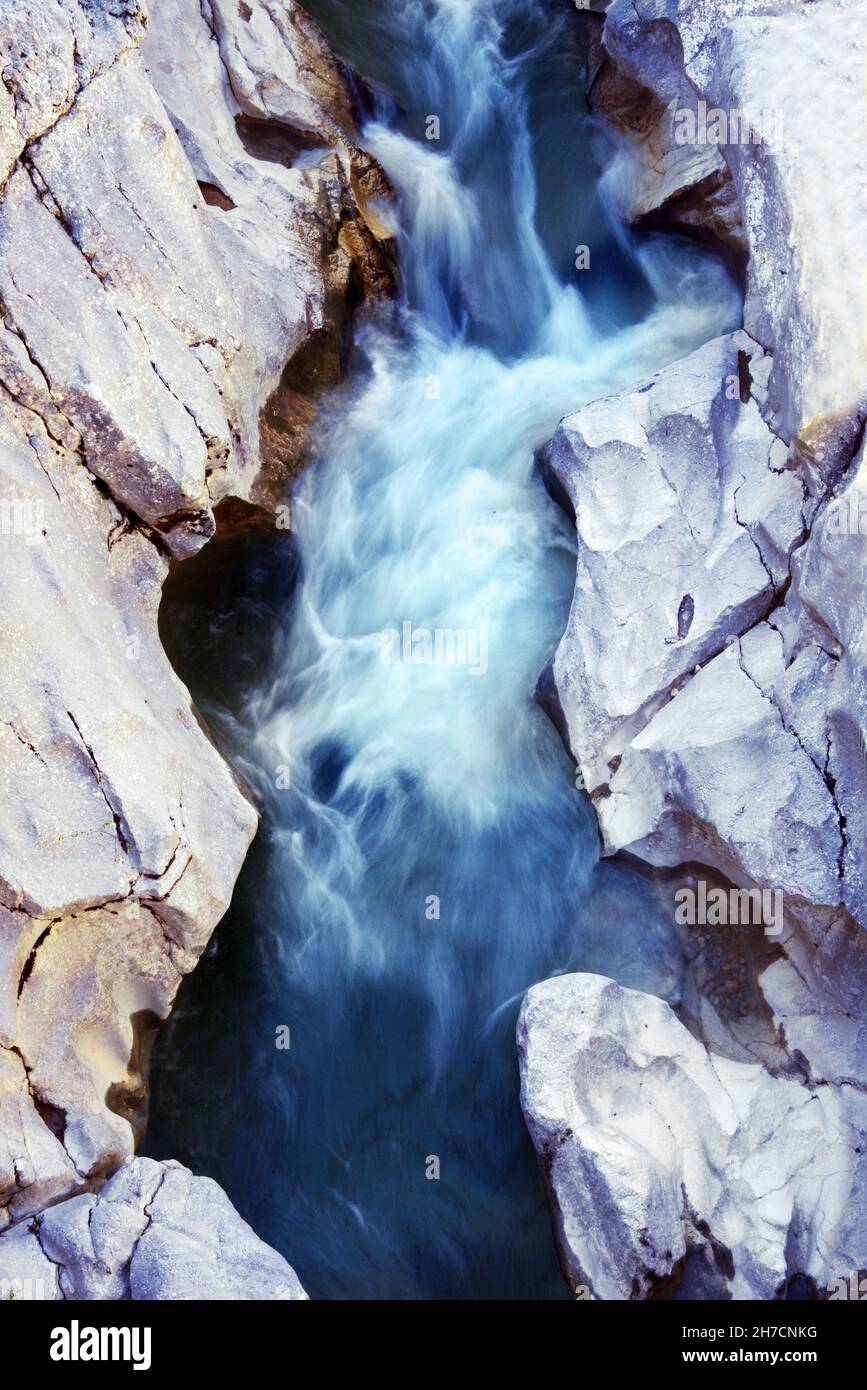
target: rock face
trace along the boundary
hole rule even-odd
[[[210,1179],[194,1176],[181,1164],[141,1158],[127,1161],[98,1193],[78,1195],[50,1208],[34,1220],[16,1224],[0,1237],[0,1284],[6,1297],[24,1299],[133,1300],[303,1300],[307,1297],[294,1272],[282,1257],[262,1243],[240,1217],[220,1188]]]
[[[714,341],[623,396],[594,402],[563,422],[543,461],[574,513],[579,544],[575,593],[569,625],[554,661],[554,679],[587,788],[602,793],[629,742],[672,697],[684,677],[725,650],[727,641],[754,626],[775,604],[788,579],[788,556],[803,532],[804,488],[794,473],[785,470],[786,450],[763,420],[753,391],[771,362],[744,332]],[[604,829],[609,807],[599,804]]]
[[[675,1287],[699,1238],[732,1251],[734,1274],[712,1261],[735,1296],[771,1297],[796,1273],[823,1285],[867,1263],[866,1180],[851,1158],[866,1146],[862,1096],[867,1075],[863,1020],[867,991],[865,852],[867,654],[862,576],[867,566],[863,429],[867,391],[866,290],[856,230],[866,213],[865,152],[852,133],[867,124],[867,97],[858,63],[867,43],[864,9],[849,4],[682,0],[614,0],[598,27],[591,98],[622,135],[633,221],[653,216],[728,243],[736,226],[747,254],[745,331],[711,344],[622,397],[592,404],[563,421],[543,460],[553,489],[574,510],[579,546],[575,595],[569,625],[551,666],[558,719],[596,806],[605,853],[627,852],[658,869],[782,895],[784,928],[769,947],[760,928],[740,937],[755,993],[749,1018],[719,1011],[704,994],[682,1010],[692,1039],[664,1006],[588,982],[550,982],[523,1015],[524,1079],[528,1120],[542,1154],[557,1126],[569,1128],[577,1079],[581,1120],[551,1178],[564,1261],[605,1297],[645,1297]],[[652,1046],[653,1071],[672,1070],[672,1090],[684,1097],[671,1144],[644,1155],[591,1096],[598,1053],[614,1095],[618,1046],[629,1073],[617,1092],[617,1116],[642,1115],[649,1075],[634,1046],[643,1027],[670,1039]],[[789,1165],[780,1136],[787,1125],[803,1134],[810,1099],[837,1164],[833,1198],[817,1204],[814,1165]],[[762,1225],[767,1187],[743,1183],[733,1152],[745,1163],[769,1145],[776,1173],[771,1234]],[[726,115],[726,142],[677,144],[684,109],[700,123],[718,110]],[[610,1203],[612,1237],[594,1228],[587,1192]],[[682,1181],[693,1213],[681,1244],[672,1236]],[[738,215],[718,225],[721,188],[733,193]],[[736,1092],[754,1099],[736,1125],[727,1106]],[[732,1213],[741,1201],[750,1218],[738,1237]],[[544,1077],[546,1037],[558,1056]],[[699,1161],[699,1134],[707,1134],[708,1158]],[[764,1106],[774,1118],[764,1131],[757,1115]],[[809,70],[816,100],[802,100]]]
[[[621,1300],[658,1297],[678,1287],[698,1298],[772,1299],[784,1294],[788,1280],[797,1272],[825,1286],[830,1276],[859,1268],[864,1246],[859,1221],[866,1169],[857,1142],[867,1120],[864,1093],[829,1087],[810,1089],[793,1077],[771,1075],[764,1067],[711,1055],[677,1019],[667,1004],[594,975],[570,975],[537,984],[526,996],[518,1025],[523,1108],[552,1196],[552,1211],[566,1274],[574,1290],[583,1284],[595,1298]]]
[[[72,1193],[93,1193],[130,1154],[146,1113],[148,1042],[226,907],[258,817],[209,740],[158,642],[157,610],[169,562],[192,554],[215,532],[214,505],[230,497],[272,506],[301,460],[316,393],[342,371],[355,306],[394,289],[386,180],[361,149],[346,76],[308,16],[291,2],[199,5],[193,0],[160,0],[149,20],[137,0],[0,0],[0,105],[0,605],[4,658],[0,678],[0,772],[4,809],[0,839],[0,1225],[20,1222]],[[199,1211],[195,1179],[185,1209]],[[166,1175],[165,1201],[182,1179]]]
[[[745,329],[775,357],[768,391],[775,428],[810,466],[833,473],[849,462],[865,415],[864,334],[867,288],[860,266],[860,238],[867,210],[867,161],[861,136],[867,103],[862,75],[867,52],[867,16],[858,0],[634,0],[613,0],[603,20],[593,15],[599,47],[590,102],[623,133],[624,159],[611,184],[629,220],[639,220],[652,210],[687,229],[697,224],[720,239],[718,202],[724,198],[727,225],[735,228],[748,257]],[[725,132],[715,123],[711,113],[725,113]],[[697,124],[694,133],[684,112],[692,113]]]
[[[208,203],[207,228],[221,265],[221,296],[226,312],[222,336],[200,334],[204,366],[223,398],[232,433],[232,457],[214,461],[207,484],[213,502],[229,495],[270,505],[284,493],[287,479],[298,471],[317,393],[338,381],[345,363],[352,309],[362,299],[394,293],[393,245],[389,225],[391,191],[383,171],[358,145],[359,135],[344,75],[312,19],[296,4],[262,0],[251,7],[224,0],[201,6],[194,0],[155,5],[142,51],[148,74],[178,135],[188,178],[195,177],[190,199]]]

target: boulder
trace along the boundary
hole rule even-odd
[[[218,1300],[222,1301],[303,1300],[307,1297],[292,1267],[278,1254],[262,1243],[238,1214],[220,1187],[210,1179],[194,1175],[179,1163],[140,1158],[125,1162],[99,1191],[69,1198],[31,1221],[18,1223],[0,1236],[0,1285],[6,1298],[64,1300]]]
[[[711,1055],[662,1001],[592,974],[561,976],[532,987],[525,999],[517,1026],[522,1108],[546,1179],[564,1271],[574,1291],[583,1288],[597,1299],[630,1300],[681,1294],[706,1298],[771,1299],[783,1296],[790,1280],[800,1274],[819,1290],[863,1264],[862,1216],[867,1168],[863,1147],[867,1101],[859,1090],[808,1085],[802,1077],[770,1073],[763,1066]]]
[[[572,613],[554,660],[553,673],[571,745],[588,789],[603,791],[627,746],[691,673],[721,653],[732,639],[750,628],[774,606],[789,577],[789,555],[804,531],[804,488],[794,473],[785,469],[786,450],[766,426],[750,386],[770,365],[763,351],[743,332],[717,339],[623,395],[594,402],[564,420],[542,457],[543,468],[574,515],[579,546]]]

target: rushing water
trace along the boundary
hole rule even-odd
[[[574,573],[574,531],[543,489],[532,456],[567,410],[631,382],[736,323],[738,297],[721,267],[690,248],[655,239],[635,248],[609,229],[594,173],[597,137],[581,104],[580,24],[570,5],[519,0],[384,0],[362,12],[347,0],[311,6],[339,50],[381,89],[365,138],[398,189],[404,300],[397,315],[363,330],[350,382],[323,408],[316,462],[296,492],[293,540],[244,540],[209,548],[170,584],[164,614],[167,648],[228,753],[262,793],[264,826],[212,948],[184,988],[156,1051],[148,1153],[176,1156],[218,1179],[260,1235],[286,1253],[313,1297],[557,1298],[567,1295],[554,1255],[542,1186],[519,1110],[513,1025],[528,985],[561,970],[591,969],[656,992],[676,991],[679,963],[667,919],[650,883],[618,865],[599,864],[596,822],[553,727],[532,699],[536,680],[566,624]],[[418,630],[464,633],[465,661],[423,660]],[[415,659],[394,660],[405,622],[416,635]],[[590,246],[591,268],[575,269],[575,246]]]

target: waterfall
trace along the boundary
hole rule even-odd
[[[565,627],[574,579],[575,531],[543,489],[533,457],[567,411],[627,385],[740,322],[739,297],[721,265],[688,245],[657,238],[636,244],[607,224],[593,174],[594,125],[578,108],[580,32],[570,6],[517,0],[384,0],[369,17],[344,0],[310,6],[340,51],[387,90],[363,136],[397,189],[403,298],[395,316],[363,326],[349,382],[322,406],[315,455],[292,500],[300,580],[288,600],[276,570],[288,560],[256,553],[262,583],[238,605],[262,609],[267,637],[235,706],[223,697],[232,615],[215,622],[191,684],[224,748],[256,787],[266,807],[262,835],[212,949],[184,989],[158,1049],[149,1152],[170,1151],[218,1178],[261,1236],[284,1251],[313,1297],[563,1297],[542,1190],[519,1110],[513,1032],[519,1000],[529,984],[562,970],[594,970],[660,993],[676,990],[679,962],[671,922],[652,885],[623,866],[600,863],[595,817],[553,727],[534,701],[534,685]],[[575,268],[577,245],[590,246],[590,268]]]

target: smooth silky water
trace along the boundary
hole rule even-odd
[[[625,386],[740,322],[739,296],[721,265],[690,247],[660,238],[632,246],[607,215],[597,180],[600,138],[584,108],[581,23],[569,4],[508,0],[388,0],[367,6],[326,0],[310,6],[338,50],[376,85],[376,112],[364,135],[399,193],[403,303],[362,328],[349,381],[322,405],[316,456],[294,495],[294,535],[253,536],[210,546],[169,581],[162,617],[165,645],[225,752],[263,798],[264,820],[228,913],[203,961],[183,987],[154,1054],[148,1154],[176,1157],[218,1180],[261,1237],[285,1253],[313,1298],[564,1298],[543,1190],[519,1106],[514,1024],[524,990],[553,973],[588,969],[672,997],[681,969],[669,911],[650,880],[600,860],[595,817],[554,728],[534,700],[534,687],[566,624],[574,576],[575,530],[546,493],[532,457],[568,410]],[[387,663],[382,633],[402,626],[469,631],[480,643],[466,664]],[[590,270],[575,269],[576,246],[590,246]],[[440,140],[427,140],[428,116],[439,116]]]

